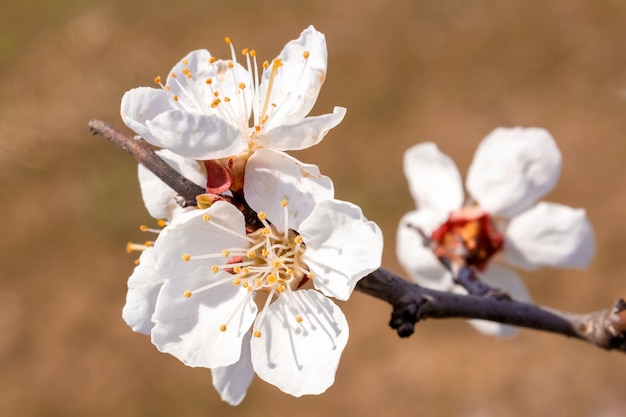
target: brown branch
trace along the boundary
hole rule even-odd
[[[428,289],[406,280],[390,271],[380,268],[360,280],[356,287],[357,290],[392,304],[393,309],[390,326],[397,331],[400,337],[408,337],[413,333],[415,323],[428,318],[452,318],[481,319],[550,332],[586,341],[607,350],[614,349],[626,352],[626,302],[619,299],[611,309],[598,311],[587,314],[564,313],[530,304],[518,302],[507,298],[456,294]],[[195,196],[205,193],[204,189],[185,178],[159,158],[144,140],[134,138],[117,130],[105,122],[93,120],[88,124],[92,133],[102,135],[132,155],[183,197],[188,204],[196,205]]]
[[[618,300],[612,309],[598,311],[587,314],[578,314],[564,313],[530,304],[498,298],[456,294],[428,289],[406,280],[390,271],[380,268],[360,280],[355,289],[392,304],[393,310],[390,325],[402,337],[408,337],[413,333],[415,323],[428,318],[454,318],[481,319],[560,334],[586,341],[607,350],[614,349],[626,352],[626,302]]]
[[[97,120],[91,120],[89,123],[89,128],[92,133],[101,135],[133,156],[137,161],[143,165],[179,194],[183,198],[185,206],[193,206],[197,205],[196,196],[205,193],[205,188],[201,187],[184,177],[173,168],[166,163],[155,153],[147,142],[140,138],[134,138],[118,130],[111,125],[105,122]]]

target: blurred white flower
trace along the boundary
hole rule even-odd
[[[310,26],[295,40],[289,42],[275,60],[261,64],[262,72],[260,76],[255,51],[247,49],[242,50],[246,67],[237,62],[237,54],[229,38],[225,39],[231,50],[231,60],[217,60],[206,50],[197,50],[190,53],[174,66],[163,85],[159,76],[155,80],[162,88],[139,87],[128,91],[121,100],[121,115],[125,124],[153,145],[168,149],[177,154],[199,160],[219,159],[233,156],[245,151],[253,151],[261,147],[279,150],[297,150],[307,148],[320,142],[328,131],[341,122],[345,114],[345,108],[335,107],[333,113],[314,117],[306,117],[314,105],[326,76],[327,66],[327,49],[324,35]]]
[[[332,182],[320,174],[316,166],[304,164],[281,152],[259,149],[247,162],[244,190],[246,200],[264,226],[254,232],[246,228],[244,216],[234,205],[220,200],[206,210],[196,210],[177,216],[160,234],[152,248],[144,252],[141,262],[129,280],[129,294],[123,317],[134,330],[151,333],[153,343],[162,351],[172,354],[189,366],[206,367],[212,369],[214,385],[225,401],[237,405],[243,398],[254,373],[290,395],[320,394],[332,384],[341,354],[348,338],[348,325],[342,312],[327,296],[347,300],[359,279],[381,266],[382,234],[374,223],[366,220],[357,206],[335,199]]]
[[[431,249],[423,245],[423,238],[414,228],[419,229],[439,242],[454,245],[454,239],[476,244],[474,264],[482,280],[492,286],[506,291],[517,300],[529,302],[530,296],[517,274],[511,270],[489,262],[491,256],[501,248],[508,264],[528,270],[543,266],[583,268],[587,266],[595,251],[594,235],[584,210],[552,203],[536,202],[556,185],[561,169],[561,155],[552,136],[542,128],[498,128],[486,137],[478,147],[467,176],[466,185],[470,199],[464,206],[464,192],[460,174],[453,161],[432,143],[417,144],[405,153],[404,168],[418,210],[407,213],[400,222],[397,235],[397,257],[411,277],[421,285],[442,290],[466,293],[465,289],[455,284],[451,273],[443,267]],[[484,333],[503,336],[511,335],[516,331],[512,326],[472,319],[471,324]],[[481,233],[494,247],[480,246]]]

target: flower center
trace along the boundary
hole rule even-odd
[[[446,257],[462,265],[474,266],[481,271],[485,269],[491,257],[501,250],[504,244],[504,237],[494,224],[489,214],[478,207],[464,207],[451,213],[448,220],[432,233],[431,237],[436,246],[434,250],[437,257]]]
[[[262,71],[259,76],[259,67],[256,57],[256,50],[245,48],[241,52],[245,57],[246,69],[237,62],[237,55],[230,38],[226,37],[225,41],[230,46],[231,60],[218,60],[214,57],[209,58],[208,63],[201,63],[198,68],[201,74],[194,74],[190,68],[188,60],[182,59],[183,68],[180,73],[171,72],[168,82],[175,83],[181,96],[173,93],[170,84],[163,85],[161,77],[157,76],[154,81],[163,89],[169,92],[175,103],[184,111],[216,115],[241,131],[251,150],[260,146],[255,139],[260,135],[280,106],[273,96],[275,86],[281,76],[280,68],[284,66],[281,58],[275,58],[272,62],[264,61],[261,65]],[[305,69],[310,52],[305,50],[302,55],[304,59],[302,69]],[[291,92],[287,91],[280,99],[281,104],[289,100]]]
[[[224,263],[211,265],[212,272],[216,274],[221,271],[226,271],[231,275],[194,290],[188,290],[183,293],[185,298],[189,298],[196,293],[229,283],[243,288],[252,295],[260,291],[267,294],[264,306],[256,322],[259,327],[266,307],[283,292],[295,290],[305,283],[308,279],[312,279],[313,275],[303,261],[302,256],[305,252],[306,248],[301,236],[296,232],[286,227],[280,232],[275,225],[268,223],[265,212],[259,212],[258,217],[264,227],[246,235],[246,239],[250,244],[245,248],[225,248],[220,255],[224,260]],[[211,258],[215,258],[215,254],[197,255],[183,254],[182,259],[187,261]],[[288,219],[287,200],[283,200],[281,204],[284,210],[285,220],[285,227]],[[205,215],[203,219],[211,224],[211,219],[209,215]],[[226,331],[227,323],[220,325],[220,330]],[[213,222],[215,227],[226,230],[223,226]],[[252,332],[257,337],[261,337],[259,330]],[[303,319],[298,315],[295,319],[300,323]]]

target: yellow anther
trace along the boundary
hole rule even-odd
[[[282,263],[278,260],[274,260],[273,262],[272,260],[272,264],[273,268],[278,268],[280,267]]]
[[[147,240],[144,244],[147,248],[152,247],[154,244],[154,242],[148,241]]]
[[[254,127],[254,128],[257,133],[260,132],[261,128],[261,127],[257,125],[257,126]]]
[[[186,253],[182,255],[182,260],[184,260],[186,262],[190,260],[191,258],[191,256],[187,253]]]
[[[259,211],[257,215],[260,220],[265,220],[266,218],[266,213],[262,211]]]
[[[173,98],[174,101],[178,102],[179,99],[177,95],[174,95]]]
[[[288,268],[285,270],[285,274],[288,275],[293,275],[293,269],[289,268]]]
[[[211,104],[211,107],[214,108],[218,107],[218,106],[221,102],[222,101],[218,98],[217,98],[213,100]]]
[[[277,292],[281,293],[285,291],[286,287],[283,285],[278,285],[276,288]]]
[[[288,204],[288,200],[285,199],[280,202],[282,203],[280,203],[283,208],[285,208]]]
[[[237,286],[241,284],[241,279],[239,278],[235,278],[232,280],[232,284],[235,286]]]
[[[253,333],[253,336],[257,338],[260,338],[262,334],[259,330],[255,330]]]
[[[243,54],[241,55],[247,55],[249,53],[249,49],[248,48],[244,48],[241,53]]]
[[[267,276],[267,280],[269,284],[273,284],[276,283],[277,279],[276,275],[271,274]]]
[[[192,296],[192,292],[188,290],[186,290],[183,295],[186,298],[190,298]]]
[[[204,216],[203,214],[203,219],[205,222],[209,222],[211,218],[210,214],[205,214]]]
[[[262,252],[262,256],[265,257],[269,256],[269,251],[265,248],[263,248],[261,254]]]
[[[182,71],[182,72],[186,77],[191,79],[192,78],[192,74],[189,68],[184,68]]]
[[[173,78],[176,78],[178,76],[173,72],[169,75]]]
[[[219,97],[220,93],[219,91],[216,91],[213,93],[214,97]]]
[[[239,274],[241,271],[241,267],[237,265],[238,266],[233,267],[233,272],[237,274]]]
[[[212,57],[209,58],[209,63],[211,63],[211,64],[215,62],[216,62],[216,58],[212,56]]]
[[[225,41],[227,44],[231,44],[231,38],[227,37],[225,37]]]
[[[248,267],[244,267],[242,270],[244,274],[249,274],[250,271]]]
[[[250,56],[254,58],[256,56],[256,52],[253,48],[252,51],[251,49],[249,53],[250,55]]]
[[[245,89],[246,86],[245,83],[241,82],[240,84],[239,82],[239,87],[241,90]]]
[[[205,82],[207,85],[211,85],[212,83],[212,77],[211,79],[210,77],[206,79]]]
[[[250,292],[249,293],[253,291],[253,288],[249,286],[246,290],[248,291],[246,292]]]
[[[133,242],[128,242],[126,246],[126,252],[129,253],[134,252],[132,251],[137,250],[137,244],[131,243]]]
[[[303,57],[306,59],[308,59],[310,55],[309,51],[304,51],[303,53]]]
[[[268,227],[264,228],[263,228],[261,232],[263,236],[267,237],[271,235],[271,231],[270,228],[266,228]]]
[[[211,270],[213,273],[217,273],[219,271],[219,267],[217,265],[213,265],[211,268]]]
[[[310,272],[306,275],[307,278],[311,280],[315,278],[315,274]]]
[[[165,227],[167,225],[167,221],[164,219],[158,219],[157,222],[158,226],[161,227]]]
[[[163,88],[165,88],[165,90],[169,92],[171,88],[169,87],[171,86],[167,85]]]
[[[246,254],[247,258],[254,258],[256,256],[256,252],[252,250],[248,250]]]
[[[134,261],[134,265],[137,266],[140,264],[140,259],[138,258]]]
[[[140,231],[144,232],[148,230],[148,227],[145,225],[140,225],[139,227]]]
[[[275,68],[280,68],[283,64],[282,65],[282,60],[279,58],[275,58],[272,63],[272,66]]]
[[[303,240],[301,236],[300,235],[296,235],[298,236],[295,236],[294,241],[295,243],[300,244],[304,241]]]
[[[253,284],[254,282],[254,286],[259,287],[262,285],[262,282],[260,278],[256,278],[255,280],[254,278]]]
[[[156,78],[155,76],[154,82],[157,84],[161,84],[161,78],[162,77],[158,76]]]
[[[298,323],[301,323],[303,320],[302,316],[298,315],[295,318]]]
[[[188,59],[184,58],[186,59],[184,59],[181,61],[183,65],[188,66],[188,62],[189,63]]]
[[[222,256],[224,257],[228,257],[230,254],[229,250],[223,250],[222,252]]]
[[[232,69],[234,66],[233,62],[229,61],[228,61],[227,65],[229,69]]]
[[[221,332],[225,332],[227,329],[227,328],[226,324],[221,324],[219,328]]]
[[[228,97],[224,97],[224,101],[228,103],[229,102],[232,100]]]
[[[247,281],[243,283],[242,286],[244,288],[249,288],[249,281],[248,283]]]
[[[263,62],[262,66],[265,70],[266,69],[269,67],[269,63],[267,60]]]

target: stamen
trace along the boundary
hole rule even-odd
[[[303,53],[303,57],[306,59],[308,59],[310,55],[309,51],[304,51]]]
[[[188,290],[186,290],[183,295],[184,297],[188,299],[189,298],[192,296],[192,292]]]
[[[219,328],[221,332],[225,332],[227,329],[227,328],[226,324],[221,324]]]
[[[186,253],[182,255],[182,259],[186,262],[188,262],[191,258],[192,257],[188,254]]]

